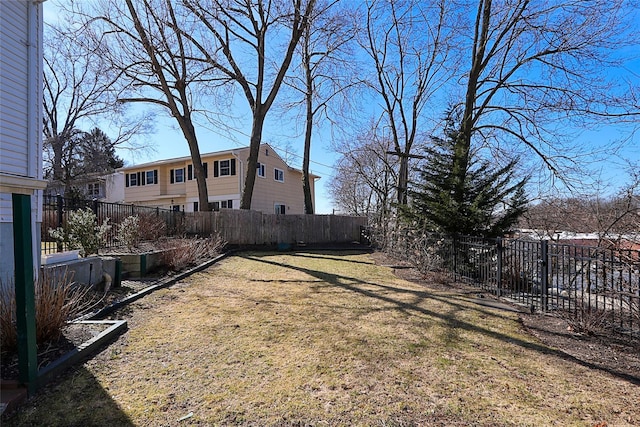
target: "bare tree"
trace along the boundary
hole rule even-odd
[[[131,1],[103,0],[84,10],[80,7],[74,11],[83,18],[84,29],[93,35],[92,49],[108,61],[110,70],[119,73],[119,83],[129,90],[130,96],[119,97],[120,103],[144,103],[162,107],[175,119],[189,147],[196,182],[198,188],[199,210],[210,210],[205,171],[202,163],[194,119],[206,90],[206,85],[217,84],[212,68],[193,58],[192,45],[184,35],[196,31],[194,24],[182,10],[176,10],[171,0],[153,0]]]
[[[460,104],[463,112],[455,173],[461,186],[473,141],[488,145],[496,153],[512,157],[518,153],[541,160],[554,175],[561,178],[578,156],[587,154],[584,147],[569,146],[571,139],[565,130],[573,125],[583,128],[603,120],[624,120],[640,113],[631,96],[624,95],[628,89],[617,84],[604,70],[619,65],[621,59],[613,54],[636,36],[629,26],[632,15],[624,0],[557,1],[501,0],[477,0],[473,23],[459,39],[459,44],[472,54],[466,78],[464,101]],[[466,44],[467,34],[472,34],[471,45]]]
[[[446,1],[426,2],[415,0],[404,1],[392,0],[388,1],[372,0],[366,2],[364,22],[360,43],[373,64],[375,74],[368,83],[381,100],[384,126],[388,127],[393,144],[392,151],[399,159],[397,177],[397,203],[407,204],[407,186],[415,141],[430,132],[425,128],[426,106],[454,73],[457,66],[455,51],[452,47],[453,30],[457,21],[455,10],[449,7]]]
[[[69,186],[74,177],[71,172],[73,168],[71,164],[78,155],[85,133],[81,128],[94,127],[101,119],[110,123],[110,132],[115,133],[111,143],[112,147],[128,145],[134,136],[149,130],[143,116],[133,116],[121,105],[116,102],[121,91],[114,83],[116,76],[106,71],[101,57],[88,52],[84,55],[77,53],[84,51],[86,40],[84,34],[69,26],[57,27],[47,25],[44,40],[44,72],[43,125],[46,175],[50,179]]]
[[[391,153],[393,142],[389,139],[376,134],[377,126],[372,122],[369,130],[352,139],[345,139],[336,149],[341,155],[337,163],[335,174],[332,178],[330,190],[334,200],[340,208],[350,214],[367,216],[375,224],[380,225],[388,219],[390,206],[395,194],[397,179],[397,171],[399,159]]]
[[[640,175],[637,164],[628,166],[629,180],[612,195],[609,189],[599,187],[588,193],[577,196],[547,198],[531,206],[521,222],[520,227],[537,230],[542,238],[555,239],[558,234],[563,232],[596,234],[598,239],[598,246],[617,246],[624,240],[638,241],[640,237],[638,233],[640,222]]]
[[[350,91],[357,83],[348,56],[352,54],[349,44],[355,35],[351,17],[353,10],[348,7],[340,7],[336,1],[318,3],[303,33],[299,47],[299,71],[285,80],[286,84],[302,95],[301,101],[287,104],[285,108],[290,109],[303,103],[305,128],[304,135],[304,148],[302,173],[305,213],[314,214],[309,171],[312,136],[319,120],[323,118],[330,122],[337,112],[330,112],[331,104],[339,104],[336,110],[348,103],[347,99]]]
[[[255,181],[258,156],[266,117],[276,98],[293,58],[294,52],[303,34],[314,8],[315,0],[260,0],[256,1],[244,0],[182,0],[184,5],[206,28],[202,32],[190,34],[183,32],[183,36],[189,39],[202,55],[202,61],[212,67],[222,75],[227,82],[238,85],[249,106],[252,114],[249,156],[240,209],[250,209]]]

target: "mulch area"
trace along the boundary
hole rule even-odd
[[[37,358],[38,368],[41,369],[80,345],[103,332],[110,325],[81,324],[70,323],[63,329],[60,337],[56,340],[52,340],[39,346]],[[123,280],[120,287],[113,288],[105,295],[102,290],[91,290],[87,295],[87,300],[91,302],[84,314],[96,312],[101,309],[128,296],[136,293],[158,281],[160,277],[152,277],[135,280]],[[19,379],[18,364],[18,357],[16,353],[3,353],[0,359],[0,377],[4,380],[15,380]]]
[[[553,350],[557,351],[559,357],[570,359],[587,367],[604,371],[640,385],[640,338],[634,338],[604,331],[601,333],[588,335],[574,331],[569,321],[557,316],[546,314],[537,314],[519,313],[519,319],[523,328]],[[482,291],[465,284],[452,282],[449,277],[443,274],[430,272],[425,274],[405,262],[396,260],[381,252],[377,252],[372,255],[376,263],[380,265],[390,266],[394,268],[394,274],[402,279],[422,284],[431,289],[446,291],[454,291],[464,294],[477,294]],[[494,298],[489,294],[483,294],[483,298]]]

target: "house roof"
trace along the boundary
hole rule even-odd
[[[135,165],[127,166],[117,169],[118,172],[147,167],[186,161],[191,161],[191,156],[182,156],[184,157],[179,157],[154,161]],[[233,149],[222,150],[213,152],[201,153],[201,157],[218,156],[227,154],[232,155],[238,155],[239,152],[248,151],[250,147],[246,146]],[[267,147],[286,164],[286,163],[272,146],[264,142],[260,147]],[[287,167],[291,170],[302,173],[302,170],[292,167],[287,164]],[[320,176],[310,173],[310,176],[316,179],[320,179]]]

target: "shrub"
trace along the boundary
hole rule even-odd
[[[50,229],[48,233],[60,243],[66,243],[68,249],[79,249],[81,257],[97,253],[99,249],[105,245],[107,234],[111,228],[108,217],[102,223],[98,225],[96,220],[96,216],[90,208],[87,208],[74,211],[70,213],[69,218],[64,228],[59,227],[55,229]]]
[[[129,216],[122,221],[117,227],[117,234],[116,239],[125,245],[130,251],[133,247],[137,247],[140,242],[140,220],[138,216]]]
[[[147,213],[143,214],[139,214],[138,229],[139,237],[140,241],[155,241],[167,234],[167,225],[164,218],[154,213]]]
[[[561,312],[561,316],[565,318],[571,329],[576,332],[587,335],[593,335],[609,328],[612,324],[611,312],[604,309],[592,307],[587,304],[579,304],[574,308],[573,312]]]
[[[69,276],[66,272],[62,274],[45,273],[35,282],[35,301],[36,341],[39,346],[44,343],[57,341],[60,337],[67,321],[79,315],[88,304],[87,293],[91,288],[77,285],[71,281]],[[10,353],[16,350],[17,344],[16,309],[15,286],[11,283],[0,283],[0,339],[3,353]]]
[[[170,270],[179,271],[187,267],[196,265],[200,261],[212,258],[221,252],[225,243],[217,234],[208,238],[183,238],[167,240],[160,244],[160,248],[165,249],[161,256],[162,261]]]

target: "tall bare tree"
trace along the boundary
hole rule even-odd
[[[467,45],[468,35],[462,34],[458,42],[471,55],[461,107],[463,112],[460,136],[457,147],[458,160],[454,172],[461,187],[474,140],[508,156],[523,152],[542,161],[552,173],[559,177],[578,155],[585,153],[584,147],[570,147],[568,135],[562,130],[573,126],[583,127],[606,120],[624,120],[640,113],[633,101],[633,92],[617,84],[605,71],[618,66],[622,59],[614,53],[638,35],[630,29],[629,6],[625,0],[553,1],[505,0],[476,0],[474,11],[468,11],[475,19],[465,32],[472,34],[471,45]]]
[[[407,187],[413,150],[417,139],[429,134],[432,129],[425,129],[426,106],[454,73],[457,67],[457,58],[451,44],[457,20],[457,11],[446,1],[424,2],[417,0],[368,0],[364,8],[364,23],[360,43],[373,64],[375,74],[368,83],[379,97],[384,117],[383,123],[390,131],[390,137],[393,144],[392,151],[399,159],[397,177],[397,203],[407,204]]]
[[[111,142],[112,146],[127,146],[134,136],[146,132],[147,128],[145,117],[132,115],[116,100],[122,91],[114,84],[116,76],[106,70],[101,57],[90,53],[80,54],[86,46],[86,35],[63,23],[57,26],[47,25],[44,40],[44,73],[43,124],[46,175],[50,179],[68,186],[73,178],[70,162],[78,155],[85,133],[83,129],[94,126],[102,120],[110,122],[110,133],[115,134]]]
[[[194,117],[198,112],[208,85],[216,84],[216,78],[212,68],[193,58],[192,45],[185,35],[196,31],[193,21],[181,10],[177,10],[172,0],[149,0],[133,1],[103,0],[90,5],[79,4],[75,12],[84,19],[84,29],[93,35],[93,50],[107,60],[110,69],[118,73],[120,84],[129,89],[130,96],[119,97],[119,103],[144,103],[162,107],[175,119],[188,145],[198,190],[199,210],[210,210],[205,173],[201,158]]]
[[[304,134],[304,149],[302,169],[305,213],[314,214],[309,173],[312,137],[320,119],[324,118],[328,122],[332,122],[340,109],[348,104],[348,95],[357,83],[353,62],[348,59],[353,53],[350,44],[355,35],[352,17],[354,10],[348,5],[344,8],[335,1],[325,1],[318,4],[303,33],[298,50],[299,72],[293,73],[286,81],[287,85],[301,95],[301,101],[285,105],[287,109],[303,104],[305,129]]]
[[[194,34],[183,33],[200,52],[203,62],[212,67],[222,75],[226,81],[237,85],[247,102],[251,112],[251,124],[250,147],[245,180],[240,207],[242,209],[250,209],[255,181],[258,156],[266,117],[276,98],[289,68],[296,48],[307,26],[307,22],[313,11],[316,0],[182,0],[184,4],[206,29]]]

